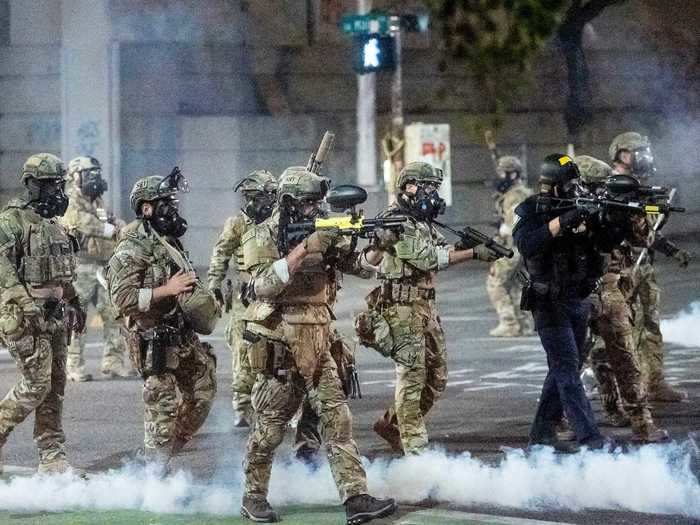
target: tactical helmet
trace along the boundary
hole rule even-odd
[[[546,193],[550,193],[555,186],[564,187],[571,181],[580,178],[580,173],[578,167],[571,157],[567,155],[558,153],[549,155],[545,158],[541,166],[539,181],[540,185],[540,191]]]
[[[276,192],[278,184],[274,176],[268,170],[255,170],[236,183],[233,189],[236,192],[241,191],[242,193],[256,191],[268,193],[272,193]]]
[[[319,176],[307,170],[302,166],[294,166],[286,169],[280,177],[277,189],[277,197],[280,204],[287,197],[296,200],[310,200],[319,201],[323,199],[328,191],[330,186],[330,182],[327,178]]]
[[[95,169],[96,170],[102,168],[100,163],[97,159],[93,157],[84,156],[80,156],[72,159],[68,164],[68,176],[73,178],[74,176],[82,171]]]
[[[600,185],[604,184],[606,180],[612,173],[612,168],[606,163],[594,157],[586,155],[579,155],[574,159],[579,169],[581,178],[584,183],[588,185]]]
[[[609,156],[611,161],[614,161],[618,160],[618,153],[623,150],[633,151],[639,149],[643,149],[652,147],[648,138],[636,132],[626,132],[618,135],[611,142],[609,149]]]
[[[21,182],[25,185],[27,180],[31,178],[39,180],[47,180],[58,179],[65,180],[66,172],[62,160],[53,154],[47,153],[32,154],[25,162],[20,173]]]
[[[499,172],[507,173],[510,172],[515,172],[519,174],[522,172],[522,165],[519,159],[514,156],[506,155],[498,158],[496,169]]]
[[[175,195],[178,191],[169,187],[163,187],[162,183],[165,177],[155,175],[142,178],[135,183],[130,194],[130,204],[133,211],[140,216],[140,208],[143,203],[152,201],[169,196]]]
[[[424,162],[410,162],[402,169],[396,181],[396,190],[401,191],[409,181],[422,182],[426,182],[433,183],[439,187],[443,180],[443,170],[435,167],[428,163]]]

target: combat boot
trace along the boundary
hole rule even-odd
[[[143,459],[146,464],[154,469],[156,476],[162,478],[167,477],[170,473],[170,465],[171,451],[163,447],[145,447]]]
[[[70,381],[75,382],[89,382],[93,380],[93,376],[90,374],[85,372],[83,368],[78,368],[76,369],[71,369],[67,370],[66,374],[66,378]]]
[[[649,386],[649,392],[647,397],[648,401],[655,402],[680,402],[688,397],[686,392],[674,389],[664,380],[662,380],[657,383]]]
[[[278,514],[274,511],[267,500],[263,497],[253,497],[244,495],[240,512],[242,516],[256,522],[262,522],[267,523],[280,521]]]
[[[103,378],[106,379],[129,378],[136,377],[137,373],[134,369],[121,367],[115,368],[107,368],[103,366],[101,372]]]
[[[624,413],[618,410],[619,411],[606,412],[605,417],[605,424],[612,427],[619,428],[627,427],[631,425],[631,421],[629,417]]]
[[[388,421],[386,417],[382,417],[373,426],[374,431],[382,438],[389,443],[393,451],[398,452],[403,452],[403,448],[400,437],[400,433],[397,428]]]
[[[671,441],[671,438],[666,430],[657,427],[652,423],[647,423],[633,430],[633,435],[630,441],[641,444],[645,444],[666,443]]]
[[[521,335],[520,325],[516,323],[499,323],[498,326],[490,331],[489,334],[492,337],[516,337]]]
[[[535,334],[532,320],[526,317],[519,319],[520,331],[520,335],[528,337],[528,336],[532,336]]]
[[[344,504],[346,511],[347,525],[356,525],[370,521],[374,519],[388,516],[396,512],[397,506],[394,500],[390,498],[386,499],[378,499],[366,494],[361,494],[348,498]]]
[[[41,460],[37,468],[37,474],[48,475],[62,474],[70,471],[71,472],[82,478],[87,478],[86,473],[81,469],[75,468],[69,463],[65,457],[59,457],[49,460]]]

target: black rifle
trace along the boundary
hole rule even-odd
[[[334,211],[349,211],[349,214],[320,218],[313,220],[297,222],[281,222],[280,252],[286,254],[291,246],[299,242],[315,231],[325,229],[336,230],[339,235],[367,238],[373,237],[376,229],[387,229],[399,232],[403,230],[403,225],[408,219],[404,217],[391,217],[371,219],[367,219],[355,208],[367,199],[367,192],[362,187],[351,185],[341,185],[330,191],[326,199]]]
[[[478,245],[482,244],[502,257],[512,258],[514,254],[513,250],[499,243],[492,238],[473,228],[468,226],[461,230],[457,230],[447,225],[436,221],[432,221],[435,225],[448,231],[458,236],[462,242],[462,246],[466,249],[472,248]]]

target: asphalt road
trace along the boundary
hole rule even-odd
[[[432,444],[451,453],[467,451],[492,466],[504,458],[503,447],[521,448],[526,445],[528,430],[546,368],[544,354],[536,337],[505,339],[489,338],[488,333],[496,319],[486,296],[484,282],[486,267],[480,263],[472,263],[442,273],[438,293],[438,301],[447,338],[450,370],[447,391],[428,418]],[[118,467],[142,445],[143,434],[141,388],[140,380],[98,380],[88,383],[69,383],[66,393],[64,419],[69,457],[75,465],[94,472]],[[196,479],[203,481],[219,478],[223,471],[234,477],[240,470],[240,461],[245,445],[246,431],[232,428],[230,377],[230,354],[223,343],[223,321],[210,340],[214,345],[218,358],[219,390],[213,412],[190,451],[175,460],[175,467],[190,470]],[[354,430],[361,452],[369,458],[392,457],[387,447],[371,430],[372,423],[386,408],[393,396],[393,367],[390,362],[370,350],[360,349],[358,357],[364,397],[351,403],[354,420]],[[670,381],[690,393],[685,403],[654,406],[656,418],[678,440],[686,439],[689,431],[700,430],[700,353],[700,339],[692,348],[668,343],[667,371]],[[421,504],[428,506],[573,523],[696,523],[683,515],[653,515],[612,509],[608,510],[554,510],[544,507],[536,511],[482,504],[459,505],[428,499]],[[692,302],[700,300],[700,263],[683,272],[668,261],[660,261],[658,275],[663,290],[662,309],[664,317],[671,317]],[[14,431],[2,452],[5,465],[36,466],[37,456],[32,439],[32,417]],[[340,330],[351,333],[351,313],[362,308],[362,298],[373,284],[349,277],[345,281],[336,313]],[[7,392],[16,377],[15,365],[9,355],[4,350],[0,354],[0,392]],[[97,329],[89,332],[88,369],[98,375],[100,346]],[[700,254],[700,244],[684,243],[686,247]],[[624,437],[626,431],[604,429],[607,433]],[[289,447],[282,445],[281,456],[289,454]]]

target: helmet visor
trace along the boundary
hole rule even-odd
[[[170,174],[163,179],[158,186],[157,191],[158,194],[167,195],[171,195],[175,193],[188,193],[190,190],[189,183],[177,166],[173,168]]]

